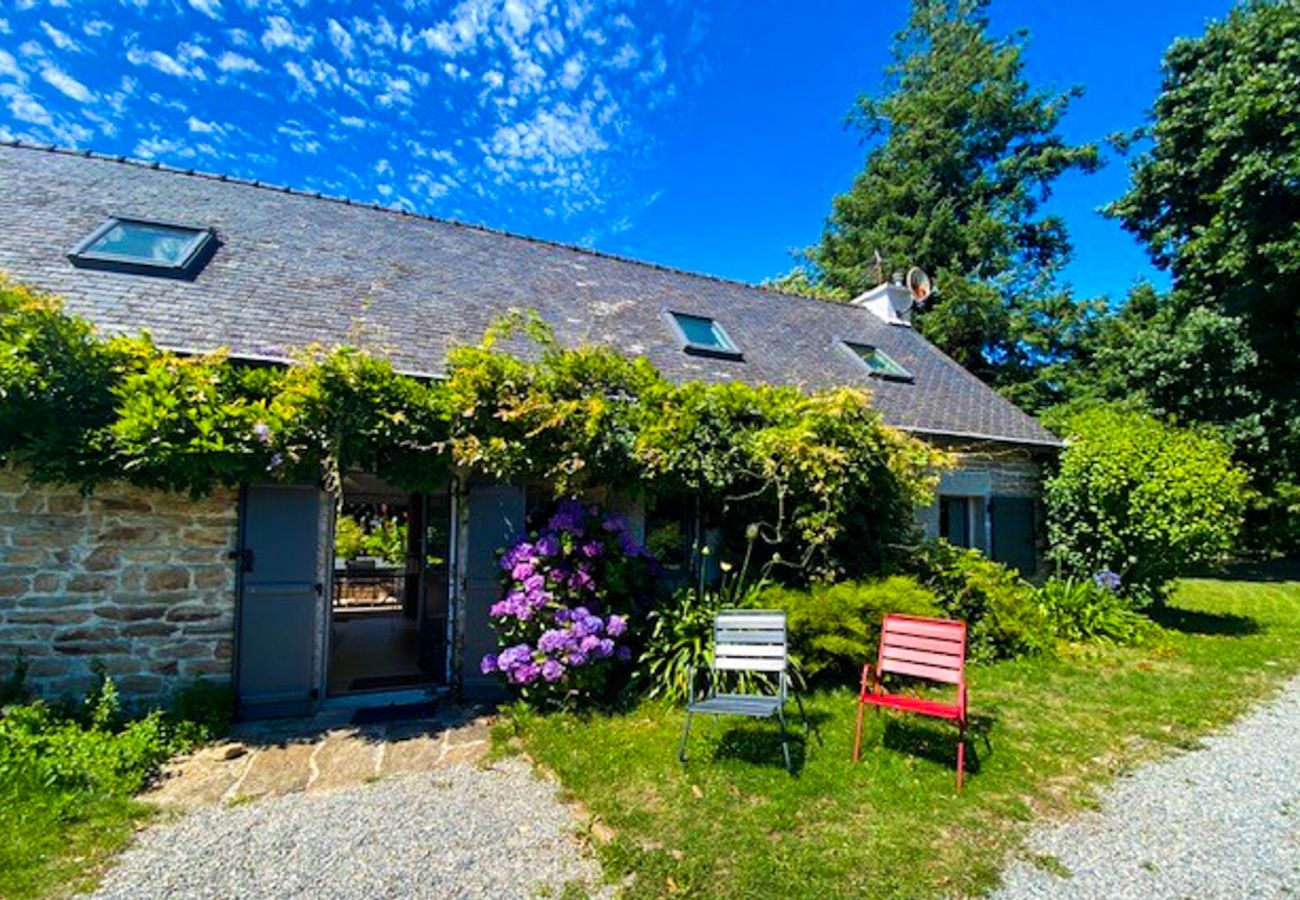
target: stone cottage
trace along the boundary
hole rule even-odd
[[[235,359],[283,364],[293,347],[363,342],[383,349],[401,372],[437,378],[452,343],[477,341],[486,327],[512,308],[535,308],[564,343],[598,342],[647,359],[672,379],[790,384],[809,387],[867,385],[887,423],[956,452],[961,464],[945,475],[935,505],[918,513],[927,530],[1029,571],[1037,565],[1040,465],[1060,444],[1036,422],[923,339],[907,322],[907,291],[887,284],[846,305],[780,295],[762,288],[527,238],[256,183],[87,154],[11,144],[0,146],[0,268],[18,281],[65,298],[67,308],[109,333],[149,331],[159,345],[182,353],[227,348]],[[74,489],[33,485],[13,469],[0,472],[0,668],[23,655],[32,687],[52,693],[83,690],[99,665],[134,699],[156,699],[179,679],[201,676],[232,680],[245,716],[307,713],[324,703],[391,702],[454,686],[469,695],[492,688],[474,663],[493,644],[486,613],[497,592],[492,552],[519,529],[528,510],[529,494],[519,486],[470,482],[431,494],[407,495],[364,473],[348,473],[341,498],[327,497],[318,485],[250,485],[197,500],[109,484],[84,497]],[[344,554],[334,510],[354,518],[358,546]],[[632,517],[643,529],[647,511],[632,507]],[[378,550],[374,535],[393,537]]]

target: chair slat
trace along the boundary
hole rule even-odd
[[[890,616],[886,618],[883,629],[887,632],[940,639],[955,640],[962,640],[962,624],[957,622],[929,621],[921,621]]]
[[[728,656],[740,658],[750,657],[755,658],[784,658],[786,654],[786,649],[784,645],[766,644],[744,644],[720,643],[715,646],[715,656]]]
[[[921,650],[926,650],[958,656],[963,656],[963,647],[960,640],[949,640],[921,637],[913,635],[887,632],[882,639],[883,646],[895,646]]]
[[[880,672],[887,674],[896,674],[923,678],[942,683],[959,684],[962,680],[962,674],[960,670],[936,666],[892,660],[886,660],[881,663]]]
[[[778,658],[715,656],[714,668],[718,670],[780,672],[785,670],[786,664],[784,657]]]
[[[731,611],[724,610],[718,613],[715,620],[715,625],[718,629],[735,630],[767,629],[772,630],[784,630],[786,625],[785,613],[765,611],[747,611],[743,610]]]
[[[714,638],[717,643],[775,644],[785,644],[786,634],[784,630],[768,629],[743,630],[722,629],[715,631]]]
[[[914,663],[960,671],[962,667],[961,658],[935,652],[896,647],[885,647],[880,657],[886,662],[896,661],[910,663]]]

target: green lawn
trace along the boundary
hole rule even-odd
[[[696,719],[690,764],[680,767],[674,753],[683,717],[679,710],[651,703],[617,716],[524,715],[501,727],[497,735],[557,774],[568,793],[616,835],[598,849],[610,878],[634,874],[627,893],[636,896],[906,898],[976,893],[992,887],[1033,819],[1090,805],[1108,779],[1153,756],[1197,745],[1198,736],[1234,718],[1300,668],[1300,580],[1282,580],[1280,570],[1253,570],[1238,580],[1202,579],[1183,581],[1163,621],[1167,627],[1152,644],[1141,648],[1074,647],[1053,658],[1000,663],[970,669],[972,707],[988,733],[973,744],[980,760],[963,796],[954,794],[953,729],[923,720],[871,715],[863,765],[849,763],[855,706],[851,689],[816,692],[805,701],[822,739],[810,739],[793,778],[782,769],[774,727],[731,720]]]

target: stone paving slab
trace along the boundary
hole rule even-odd
[[[428,772],[458,764],[478,763],[488,749],[491,718],[471,709],[452,709],[431,718],[357,727],[349,723],[350,712],[331,712],[312,720],[284,720],[244,725],[236,729],[230,740],[176,760],[165,768],[158,782],[143,798],[167,809],[185,812],[210,804],[304,792],[315,794],[361,785],[389,775]]]

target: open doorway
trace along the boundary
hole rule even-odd
[[[428,687],[445,683],[447,635],[451,507],[449,491],[428,494],[404,492],[365,472],[345,475],[335,521],[333,567],[330,589],[330,617],[327,682],[329,696]]]

